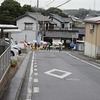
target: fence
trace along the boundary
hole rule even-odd
[[[10,63],[10,59],[11,61],[10,57],[10,53],[11,49],[10,51],[10,45],[0,56],[0,79],[1,79],[3,75]]]

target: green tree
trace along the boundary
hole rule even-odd
[[[14,24],[15,23],[14,19],[20,15],[21,15],[21,7],[20,3],[16,2],[18,1],[10,0],[3,0],[5,1],[1,3],[0,12],[0,23],[4,24],[2,23],[7,24]]]
[[[46,14],[53,13],[54,14],[58,14],[58,15],[63,17],[67,17],[69,16],[65,14],[62,10],[57,8],[52,7],[46,10]]]
[[[22,7],[21,11],[22,13],[20,14],[23,14],[27,12],[27,11],[32,12],[36,12],[35,8],[34,8],[29,5],[26,5],[26,4]]]

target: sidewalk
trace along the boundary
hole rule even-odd
[[[29,59],[31,55],[32,51],[29,51],[26,56],[24,54],[25,57],[22,63],[21,62],[21,66],[19,62],[19,68],[16,73],[14,77],[13,77],[9,86],[5,94],[4,95],[2,100],[17,100],[18,98],[18,96],[20,92],[23,81],[27,67],[27,65],[29,61]],[[24,57],[20,58],[19,59],[19,60],[23,58]]]
[[[74,56],[79,58],[83,60],[90,61],[92,61],[100,64],[100,59],[96,59],[89,57],[85,55],[84,56],[84,52],[78,51],[73,51],[75,52],[71,51],[68,50],[67,52]]]

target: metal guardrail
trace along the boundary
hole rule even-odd
[[[11,60],[10,57],[10,52],[11,50],[10,45],[0,56],[0,79],[1,79],[4,73],[9,65]]]

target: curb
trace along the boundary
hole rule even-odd
[[[27,67],[28,62],[31,55],[32,51],[29,51],[25,58],[20,66],[20,67],[11,81],[11,82],[8,88],[7,94],[5,98],[5,100],[17,100],[20,92],[23,81]]]

